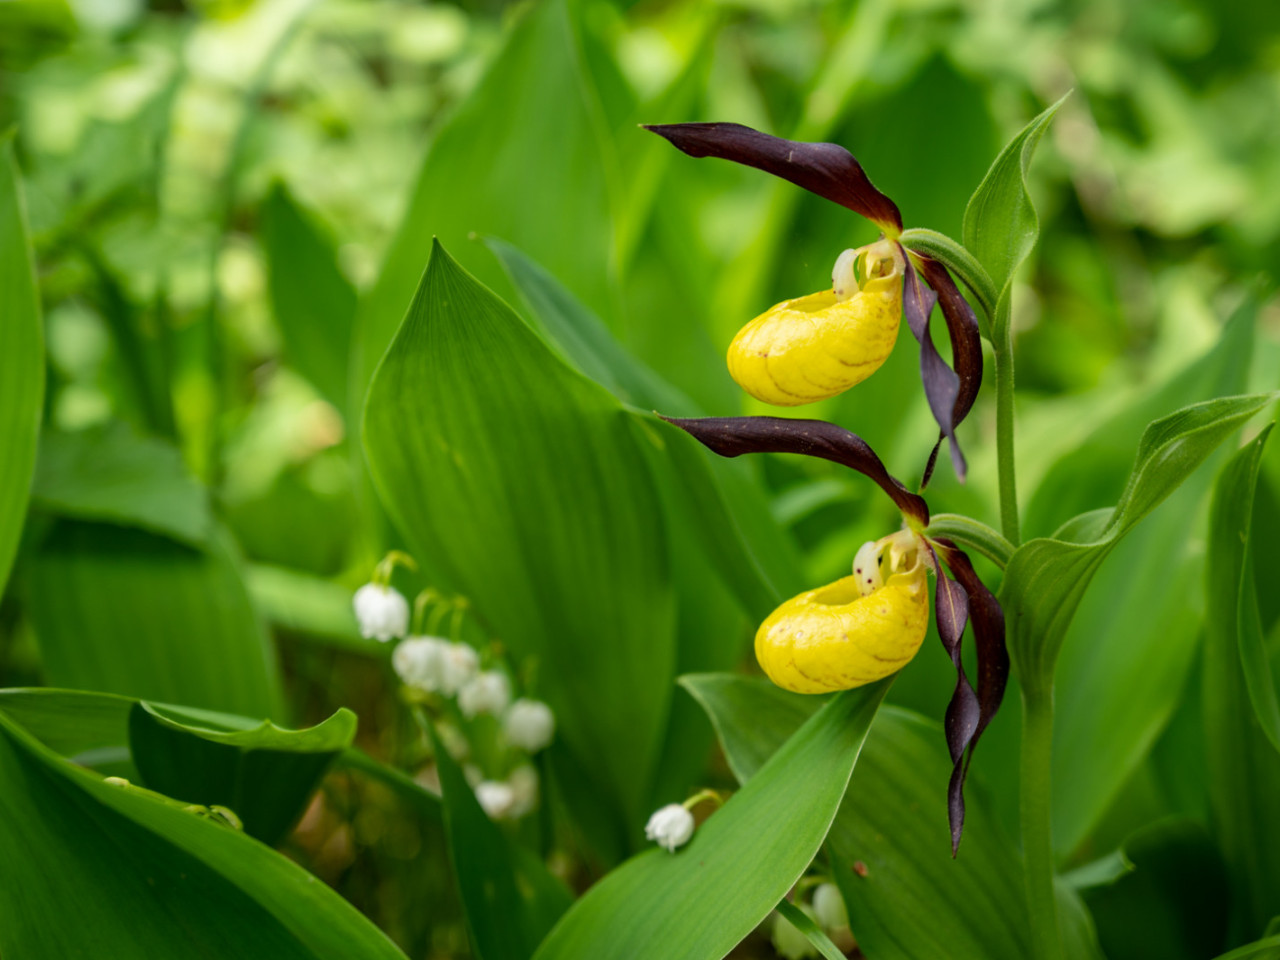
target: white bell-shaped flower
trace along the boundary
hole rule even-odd
[[[408,686],[424,692],[442,692],[450,644],[446,640],[436,637],[406,637],[392,653],[392,665],[402,682]]]
[[[404,635],[408,632],[410,611],[408,603],[404,596],[390,586],[369,582],[357,590],[353,597],[353,608],[362,636],[384,642]]]
[[[645,833],[647,839],[672,852],[689,841],[694,831],[694,818],[691,812],[680,804],[668,804],[653,813],[646,824]]]
[[[481,713],[490,713],[500,716],[510,703],[511,695],[510,683],[505,674],[498,671],[486,671],[478,674],[463,686],[458,695],[458,706],[465,717],[472,718]]]
[[[555,728],[555,718],[550,706],[540,701],[531,699],[521,698],[512,703],[504,717],[503,724],[507,739],[510,744],[529,753],[536,753],[549,745],[553,740]]]
[[[820,955],[809,939],[780,913],[774,913],[771,937],[776,953],[787,960],[806,960]],[[801,905],[800,909],[813,919],[813,909],[807,905]]]
[[[511,785],[505,782],[485,780],[476,785],[474,789],[475,795],[480,805],[491,819],[503,819],[509,817],[516,800],[515,791]]]
[[[457,695],[477,674],[479,667],[479,658],[474,648],[465,643],[448,643],[444,652],[439,692],[449,696]]]
[[[849,921],[845,903],[837,885],[830,883],[823,883],[815,888],[812,897],[812,902],[815,919],[822,928],[829,933],[849,927]]]
[[[514,819],[522,817],[531,812],[536,807],[539,794],[539,779],[536,769],[532,766],[527,764],[514,769],[509,776],[507,782],[513,792],[513,800],[510,810],[510,816]]]

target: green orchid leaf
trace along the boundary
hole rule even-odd
[[[451,860],[466,913],[472,945],[479,960],[527,960],[558,919],[573,904],[572,894],[533,853],[517,845],[484,812],[457,762],[448,753],[433,727],[431,733],[440,778],[445,826]]]
[[[224,534],[217,534],[205,552],[139,529],[60,519],[24,567],[27,600],[48,682],[57,686],[114,693],[262,718],[282,716],[282,700],[273,645],[251,604],[232,545]]]
[[[1213,955],[1225,942],[1229,901],[1226,872],[1221,855],[1202,825],[1181,818],[1152,824],[1125,840],[1122,855],[1129,869],[1111,882],[1085,891],[1085,899],[1097,927],[1100,943],[1108,957],[1154,956],[1176,960],[1193,960]]]
[[[282,183],[274,184],[262,208],[262,237],[265,250],[271,307],[284,339],[284,357],[339,410],[347,410],[350,355],[357,301],[355,289],[339,268],[334,245]]]
[[[32,492],[32,505],[59,516],[133,526],[168,536],[196,547],[204,546],[212,533],[213,521],[206,490],[185,468],[180,451],[168,442],[140,435],[121,421],[72,433],[46,431],[41,439]]]
[[[551,0],[520,9],[503,45],[485,75],[436,136],[419,174],[399,231],[388,252],[379,280],[360,305],[357,336],[358,378],[365,384],[396,330],[437,236],[488,286],[501,292],[506,289],[501,271],[470,236],[497,235],[525,249],[595,310],[608,313],[615,300],[610,281],[612,182],[617,166],[608,149],[596,94],[592,88],[566,0]]]
[[[639,832],[667,721],[675,664],[674,601],[661,499],[628,413],[615,398],[561,363],[512,310],[465,272],[437,245],[410,309],[370,388],[364,419],[364,446],[381,499],[430,579],[465,595],[518,662],[531,658],[538,662],[539,694],[555,709],[560,736],[551,754],[582,770],[592,789],[568,797],[588,817],[601,810],[614,819],[608,836],[592,837],[616,857]]]
[[[534,960],[589,957],[599,960],[634,956],[639,943],[648,955],[676,960],[717,960],[727,954],[780,902],[817,853],[840,803],[871,723],[889,684],[887,680],[834,696],[778,750],[741,789],[699,827],[688,844],[673,853],[657,848],[636,856],[598,882],[572,907],[539,948]]]
[[[1238,943],[1264,929],[1280,899],[1280,862],[1273,852],[1280,849],[1280,824],[1274,815],[1272,799],[1280,793],[1280,756],[1272,739],[1270,698],[1275,692],[1258,624],[1257,599],[1249,547],[1253,503],[1260,461],[1269,431],[1265,431],[1233,456],[1218,478],[1211,509],[1206,570],[1206,600],[1203,696],[1206,761],[1215,835],[1228,865],[1229,882],[1233,891],[1231,941]]]
[[[0,459],[0,593],[7,581],[23,527],[32,480],[43,401],[45,370],[43,332],[33,255],[28,234],[25,211],[13,149],[12,134],[0,133],[0,450],[4,451]]]
[[[404,960],[390,940],[327,886],[284,857],[238,831],[217,824],[180,804],[136,787],[110,784],[60,759],[4,715],[0,714],[0,867],[0,954],[16,957],[110,956],[115,957],[232,956],[249,960]],[[74,922],[68,922],[68,906],[74,906]]]
[[[998,293],[997,299],[1004,299],[1017,269],[1029,254],[1039,236],[1039,220],[1028,192],[1027,173],[1032,157],[1049,124],[1064,101],[1064,97],[1038,115],[1005,146],[970,199],[964,215],[963,230],[964,246],[985,269]]]
[[[302,731],[284,730],[266,721],[256,724],[226,714],[141,702],[133,705],[129,719],[129,740],[133,763],[144,785],[173,798],[207,806],[227,806],[239,816],[246,833],[272,846],[280,842],[294,826],[331,763],[353,740],[356,729],[356,715],[342,708],[322,723]]]
[[[909,711],[887,705],[878,714],[827,840],[836,881],[843,892],[853,932],[865,954],[890,960],[1019,960],[1029,955],[1029,936],[1022,913],[1008,908],[1023,901],[1021,859],[980,792],[980,784],[971,784],[965,838],[957,858],[953,860],[946,811],[946,785],[953,769],[941,728]],[[788,693],[768,682],[729,674],[710,674],[680,678],[713,719],[730,766],[741,782],[751,777],[821,703],[821,699]]]
[[[1214,471],[1228,453],[1220,448],[1197,468],[1157,511],[1127,536],[1101,566],[1070,625],[1056,670],[1053,764],[1055,845],[1063,857],[1080,849],[1169,722],[1180,701],[1200,645],[1202,608],[1198,586],[1203,576],[1203,529]],[[1231,318],[1217,344],[1166,383],[1128,404],[1092,431],[1080,446],[1057,461],[1047,473],[1029,504],[1025,527],[1047,532],[1076,514],[1076,519],[1052,535],[1060,540],[1084,543],[1099,537],[1113,511],[1093,509],[1115,502],[1124,489],[1145,424],[1168,410],[1245,390],[1253,347],[1257,302],[1251,299]]]
[[[1186,407],[1151,424],[1145,431],[1126,487],[1105,525],[1096,536],[1079,542],[1045,538],[1025,542],[1012,556],[1001,587],[1001,600],[1012,625],[1009,646],[1024,687],[1049,690],[1057,657],[1074,614],[1094,573],[1123,537],[1188,477],[1225,439],[1276,398],[1269,393],[1216,399]]]
[[[802,567],[793,542],[775,519],[752,464],[711,456],[687,436],[652,417],[644,417],[646,426],[655,429],[655,440],[672,467],[682,489],[681,502],[687,505],[679,526],[698,530],[701,547],[712,554],[716,567],[744,607],[754,616],[763,617],[785,597],[804,589],[796,572]],[[696,403],[628,352],[601,321],[541,267],[511,245],[491,238],[488,242],[522,297],[536,330],[576,368],[632,406],[671,415],[685,411],[694,416],[701,413]]]

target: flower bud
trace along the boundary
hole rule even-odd
[[[688,842],[694,831],[694,816],[682,804],[668,804],[652,814],[645,827],[646,838],[671,852]]]
[[[728,350],[728,365],[732,378],[753,397],[780,406],[796,406],[836,396],[872,375],[884,363],[895,345],[902,315],[904,261],[895,243],[883,239],[859,250],[842,252],[833,271],[833,289],[779,303],[742,328]],[[860,265],[863,278],[860,287],[854,274],[854,263]]]
[[[774,913],[771,937],[776,953],[787,960],[802,960],[820,955],[809,939],[780,913]],[[801,905],[799,909],[813,917],[813,910],[806,905]]]
[[[458,706],[465,717],[472,718],[483,712],[501,715],[510,702],[510,684],[505,674],[498,671],[487,671],[478,674],[463,686],[458,695]]]
[[[409,605],[405,597],[392,587],[370,582],[358,589],[353,597],[353,608],[362,636],[383,642],[406,635],[409,625]]]
[[[798,693],[823,693],[871,683],[899,670],[915,656],[927,631],[929,612],[925,550],[914,534],[904,531],[876,542],[874,550],[860,549],[855,566],[860,572],[782,603],[761,625],[755,637],[755,652],[760,665],[775,684]]]
[[[523,698],[515,701],[508,709],[503,720],[504,731],[510,744],[531,753],[536,753],[550,744],[554,738],[555,722],[554,715],[549,706],[541,701]]]
[[[831,883],[824,883],[815,888],[812,898],[814,919],[828,933],[846,928],[849,924],[846,906],[838,887]]]
[[[508,818],[516,801],[516,795],[512,786],[505,782],[484,780],[475,786],[474,791],[478,802],[488,816],[495,820]]]

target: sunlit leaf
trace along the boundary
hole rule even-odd
[[[0,133],[0,450],[4,450],[0,460],[0,592],[7,581],[23,525],[32,478],[44,389],[43,335],[32,253],[27,232],[25,212],[13,152],[12,135]]]
[[[654,848],[628,861],[592,887],[559,922],[535,955],[536,960],[589,957],[599,960],[634,956],[639,943],[649,955],[680,960],[717,960],[727,954],[775,907],[809,864],[827,832],[888,682],[884,681],[836,695],[783,745],[734,796],[699,827],[689,843],[674,853]]]
[[[1009,644],[1023,684],[1047,690],[1067,628],[1094,573],[1117,543],[1160,502],[1170,495],[1219,444],[1275,399],[1270,393],[1219,399],[1192,405],[1152,423],[1144,433],[1127,486],[1109,519],[1093,536],[1076,540],[1044,538],[1026,542],[1015,553],[1006,569],[1000,597],[1013,626]]]
[[[953,770],[940,727],[898,707],[884,707],[878,714],[828,838],[831,864],[847,905],[851,928],[866,956],[897,960],[1022,960],[1030,952],[1023,911],[1022,861],[980,792],[970,805],[966,838],[958,859],[952,860],[943,786]],[[762,680],[719,673],[681,678],[713,719],[731,767],[739,780],[748,780],[822,703],[820,698],[792,694]]]
[[[383,502],[420,563],[433,577],[466,595],[516,659],[537,658],[540,694],[554,707],[562,736],[553,750],[566,748],[594,784],[595,797],[580,796],[582,804],[619,819],[615,844],[638,831],[665,724],[674,667],[674,606],[661,504],[628,412],[610,394],[563,365],[510,309],[463,271],[438,245],[407,318],[377,372],[366,406],[363,440]]]

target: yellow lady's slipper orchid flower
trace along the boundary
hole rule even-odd
[[[855,558],[853,575],[795,597],[778,607],[761,625],[754,640],[757,660],[773,683],[796,693],[814,694],[846,689],[874,682],[902,668],[915,656],[927,631],[929,615],[927,580],[928,550],[913,532],[903,531],[864,545]]]
[[[870,376],[884,363],[896,343],[903,307],[904,258],[898,245],[884,238],[870,245],[841,253],[833,269],[833,289],[779,303],[742,328],[728,350],[728,368],[733,379],[755,398],[778,406],[797,406],[836,396]],[[859,284],[855,266],[863,278]]]

